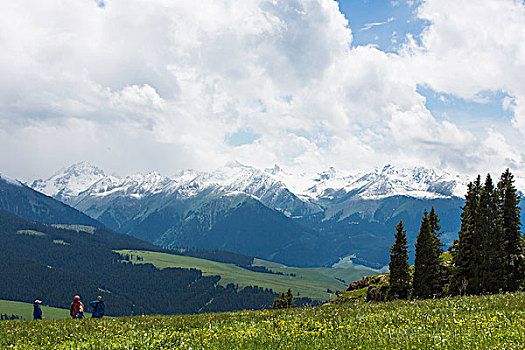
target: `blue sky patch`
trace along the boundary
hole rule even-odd
[[[407,39],[407,34],[411,34],[417,42],[421,33],[427,22],[416,18],[416,14],[417,6],[409,4],[406,0],[338,0],[341,11],[349,21],[349,25],[352,30],[353,38],[353,46],[375,45],[379,49],[386,52],[396,52]]]
[[[253,144],[256,140],[260,139],[261,135],[253,132],[249,129],[241,129],[232,134],[227,135],[225,139],[226,143],[231,146],[236,147],[248,144]]]
[[[504,109],[503,104],[505,98],[510,98],[509,95],[501,91],[484,91],[476,96],[476,100],[466,100],[457,96],[438,92],[428,87],[422,85],[418,85],[417,92],[426,98],[426,107],[434,116],[438,120],[453,120],[455,124],[475,129],[482,129],[503,123],[509,123],[513,116],[513,111],[510,109]]]

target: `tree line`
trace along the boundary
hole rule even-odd
[[[424,211],[415,245],[415,259],[413,267],[409,267],[409,250],[404,224],[401,220],[395,228],[394,241],[390,249],[389,278],[390,289],[385,297],[389,299],[430,298],[462,294],[486,294],[516,291],[525,286],[524,241],[520,229],[520,219],[519,196],[514,185],[514,178],[508,168],[501,176],[499,182],[495,185],[489,173],[483,184],[479,175],[474,182],[469,183],[461,216],[461,226],[457,238],[447,252],[443,252],[442,234],[438,216],[433,207],[430,212]]]

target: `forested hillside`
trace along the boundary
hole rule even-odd
[[[73,295],[79,294],[85,300],[101,295],[106,299],[108,314],[113,315],[193,313],[252,308],[256,309],[269,307],[276,295],[271,291],[256,287],[238,289],[232,285],[225,287],[217,286],[218,276],[205,277],[199,270],[171,268],[159,270],[151,265],[136,265],[121,263],[119,255],[113,252],[114,249],[141,249],[145,250],[154,247],[147,243],[103,229],[96,229],[93,233],[62,229],[38,223],[29,222],[4,211],[0,211],[0,270],[1,274],[0,299],[31,301],[37,298],[45,299],[49,306],[67,307]]]

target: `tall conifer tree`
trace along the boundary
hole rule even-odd
[[[439,218],[432,207],[431,215],[425,210],[422,220],[419,233],[415,245],[415,257],[413,287],[413,296],[417,298],[429,298],[439,296],[442,292],[440,268],[440,256],[442,243],[439,238],[440,234],[438,230],[440,229],[439,222]]]
[[[503,289],[506,291],[516,291],[524,278],[523,253],[522,238],[520,230],[521,223],[520,220],[520,212],[519,203],[520,199],[514,186],[514,178],[509,169],[506,169],[502,175],[497,186],[499,195],[499,201],[498,205],[499,215],[499,229],[502,239],[503,249],[502,270],[503,268],[504,282]]]
[[[451,294],[466,294],[472,287],[472,279],[474,268],[473,264],[474,256],[474,233],[474,218],[476,210],[476,204],[478,200],[478,194],[475,190],[474,184],[470,182],[467,188],[467,193],[465,197],[465,205],[461,208],[463,211],[461,215],[461,226],[458,235],[458,239],[454,241],[452,252],[453,270],[451,287],[448,292]]]
[[[494,293],[499,291],[503,286],[503,273],[502,269],[503,251],[503,245],[502,236],[499,232],[498,227],[498,197],[493,184],[490,174],[488,174],[480,194],[479,208],[478,212],[480,223],[480,228],[482,236],[481,246],[483,252],[481,262],[479,266],[481,278],[481,292],[486,293]]]
[[[441,240],[441,235],[442,235],[440,223],[440,219],[435,211],[434,207],[432,207],[430,213],[428,214],[429,222],[432,234],[433,234],[434,241],[435,255],[439,258],[443,252],[443,246],[444,246]]]
[[[448,291],[454,294],[457,292],[464,294],[477,294],[481,292],[481,278],[479,268],[483,254],[481,242],[482,238],[480,231],[480,222],[478,213],[479,209],[480,194],[482,187],[479,174],[475,181],[468,184],[468,190],[465,199],[465,203],[461,217],[461,226],[458,238],[454,243],[452,255],[454,268],[452,286],[453,290]]]
[[[396,231],[394,234],[395,240],[390,250],[389,277],[390,288],[389,293],[389,299],[406,299],[408,296],[410,285],[410,279],[408,257],[409,259],[408,243],[405,230],[404,229],[404,224],[401,220],[395,227]]]
[[[438,271],[436,271],[436,276],[439,276],[433,282],[434,295],[442,295],[444,285],[448,282],[444,279],[447,275],[447,271],[442,263],[441,256],[443,252],[443,248],[444,244],[441,240],[442,233],[440,224],[440,220],[435,210],[432,206],[429,216],[430,225],[434,240],[434,259],[437,264]]]

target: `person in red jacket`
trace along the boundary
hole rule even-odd
[[[71,304],[70,309],[70,314],[72,318],[83,318],[84,316],[84,306],[80,300],[80,296],[76,296],[75,295],[74,300]]]

